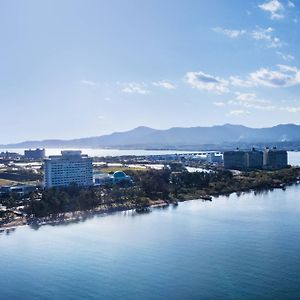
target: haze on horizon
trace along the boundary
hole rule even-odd
[[[246,125],[252,127],[266,127],[284,123],[300,123],[300,68],[298,55],[300,48],[300,2],[293,0],[260,0],[236,1],[232,0],[190,1],[144,1],[132,0],[128,1],[34,0],[22,0],[0,2],[1,65],[0,70],[1,128],[0,145],[27,140],[58,139],[68,139],[102,135],[116,131],[125,131],[141,125],[159,129],[174,127],[209,126],[226,123]]]

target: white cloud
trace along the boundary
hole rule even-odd
[[[244,80],[237,76],[230,76],[229,79],[230,83],[232,86],[243,87],[251,87],[253,86],[252,82],[248,80]]]
[[[232,114],[235,115],[242,114],[242,111],[247,112],[249,112],[248,109],[262,110],[267,111],[284,111],[290,113],[300,113],[300,107],[299,105],[289,106],[280,106],[272,104],[271,101],[257,98],[257,95],[254,93],[244,93],[236,92],[235,94],[236,96],[234,100],[232,100],[228,101],[228,105],[236,106],[240,106],[242,109],[235,110],[234,109]]]
[[[295,58],[294,56],[289,54],[285,54],[279,51],[275,52],[284,60],[289,62],[290,61],[294,60]]]
[[[275,106],[269,104],[271,102],[263,99],[259,99],[255,93],[243,93],[237,92],[235,93],[236,97],[235,99],[228,102],[228,104],[240,106],[242,106],[246,108],[250,108],[260,110],[275,110]]]
[[[292,113],[300,113],[300,106],[289,106],[287,107],[281,107],[281,111],[282,110]]]
[[[225,79],[210,75],[200,71],[198,72],[188,72],[185,77],[187,82],[194,88],[220,94],[230,92],[230,88],[233,87],[249,88],[254,87],[267,87],[276,88],[300,85],[300,69],[294,66],[278,64],[276,70],[271,70],[268,68],[261,68],[248,74],[244,79],[237,76],[231,76],[227,79]],[[237,101],[249,101],[254,99],[255,94],[251,93],[237,93]]]
[[[162,88],[169,89],[176,89],[176,86],[173,84],[165,80],[160,81],[151,83],[155,86],[164,87]]]
[[[248,102],[252,102],[256,100],[256,94],[254,93],[245,93],[238,92],[234,93],[236,94],[236,99],[242,101]]]
[[[260,86],[275,87],[286,87],[298,85],[300,84],[300,71],[297,67],[293,67],[284,65],[278,65],[278,70],[273,71],[266,68],[262,68],[250,74],[249,76],[254,85]]]
[[[246,115],[250,113],[249,111],[243,110],[233,110],[229,112],[229,115],[233,116]]]
[[[287,6],[290,8],[294,8],[295,6],[295,5],[292,1],[288,1]]]
[[[212,31],[223,34],[233,39],[233,38],[237,38],[243,36],[243,35],[251,38],[257,41],[261,41],[261,42],[265,43],[268,48],[278,48],[282,47],[283,43],[281,41],[278,37],[274,35],[274,29],[270,27],[268,28],[262,28],[258,27],[254,30],[250,31],[242,30],[235,29],[237,30],[226,29],[221,27],[217,27],[212,29],[214,30]]]
[[[149,94],[150,92],[147,88],[145,84],[144,83],[140,83],[132,82],[130,83],[125,83],[121,84],[122,88],[122,92],[126,93],[135,94],[143,94],[141,95]]]
[[[276,0],[273,0],[266,2],[259,5],[257,6],[261,9],[271,14],[271,19],[281,19],[285,16],[283,14],[284,8],[283,4],[280,1]]]
[[[224,102],[213,102],[213,105],[220,107],[222,107],[226,105]]]
[[[273,35],[274,29],[270,27],[265,29],[261,28],[258,27],[257,29],[252,31],[251,34],[252,38],[256,40],[264,41],[269,48],[278,48],[282,47],[282,43],[280,39],[277,37]]]
[[[222,79],[208,74],[203,73],[205,72],[198,71],[200,72],[188,72],[185,77],[188,83],[194,88],[196,88],[202,90],[210,91],[219,94],[225,93],[229,91],[228,86],[228,81]]]
[[[246,30],[227,29],[220,27],[216,27],[212,29],[214,31],[218,33],[221,33],[231,38],[237,38],[245,34],[246,34]]]
[[[89,80],[81,80],[80,83],[84,85],[91,86],[95,86],[98,84],[96,82]]]

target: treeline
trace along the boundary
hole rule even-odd
[[[8,170],[0,172],[0,179],[4,179],[7,180],[23,182],[26,181],[40,181],[44,178],[43,177],[41,173],[37,173],[31,170],[16,170],[18,171],[12,170]]]
[[[228,194],[232,192],[244,191],[252,189],[260,189],[271,188],[281,184],[286,184],[294,182],[299,175],[299,170],[293,168],[275,171],[261,171],[245,173],[241,173],[235,176],[229,171],[220,169],[215,171],[190,173],[178,166],[173,166],[162,170],[128,171],[128,174],[133,178],[134,184],[132,185],[125,181],[115,185],[110,185],[88,188],[81,188],[74,184],[64,188],[53,188],[42,191],[42,193],[34,193],[30,195],[26,211],[29,215],[38,217],[70,211],[89,210],[101,205],[109,208],[117,207],[140,208],[149,206],[151,200],[163,200],[167,202],[171,202],[175,200],[194,199],[202,195],[209,195]]]
[[[40,217],[67,212],[89,210],[102,205],[108,208],[112,208],[119,206],[132,208],[137,207],[144,207],[149,205],[149,199],[145,197],[140,188],[136,186],[129,186],[122,182],[114,186],[110,185],[99,187],[82,188],[73,183],[67,187],[46,189],[41,193],[32,193],[26,206],[26,213],[30,216]]]

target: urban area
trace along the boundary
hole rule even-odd
[[[220,152],[216,151],[144,156],[90,157],[79,150],[63,150],[60,155],[54,155],[46,157],[45,149],[24,150],[24,155],[12,152],[0,152],[0,227],[29,224],[41,225],[48,222],[58,222],[76,218],[82,218],[83,213],[108,212],[119,210],[134,209],[138,212],[148,212],[150,207],[163,207],[170,204],[177,205],[178,201],[193,199],[211,200],[213,196],[235,192],[279,188],[285,189],[286,184],[299,183],[299,168],[288,166],[288,155],[286,151],[274,148],[260,150],[253,148],[249,150],[239,150]]]

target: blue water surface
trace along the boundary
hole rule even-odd
[[[25,227],[9,232],[3,231],[0,235],[0,299],[300,299],[300,186],[290,186],[286,191],[278,190],[256,194],[252,192],[238,196],[234,194],[228,197],[214,198],[212,202],[204,202],[197,200],[180,203],[177,208],[155,209],[149,214],[135,214],[131,212],[124,212],[103,216],[98,216],[79,223],[54,226],[47,225],[36,229]]]

